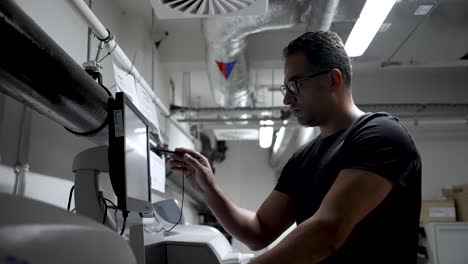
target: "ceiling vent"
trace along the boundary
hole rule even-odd
[[[170,19],[193,18],[220,16],[244,16],[261,15],[266,13],[268,9],[268,0],[151,0],[154,9],[156,14],[159,19]]]

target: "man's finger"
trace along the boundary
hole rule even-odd
[[[174,160],[172,159],[168,161],[169,165],[187,165],[186,161],[184,160]]]
[[[183,157],[184,157],[185,162],[191,166],[198,171],[202,172],[202,170],[206,167],[200,163],[199,160],[196,159],[189,154],[185,153]]]
[[[201,155],[201,154],[194,150],[186,148],[175,148],[175,152],[186,153],[197,155]]]
[[[177,148],[176,147],[175,152],[186,154],[184,153],[187,153],[191,155],[191,156],[198,160],[203,160],[207,159],[200,153],[194,150],[185,148]],[[179,155],[176,153],[176,154],[172,156],[177,156]],[[183,157],[183,155],[181,155],[178,157]]]
[[[168,157],[172,160],[184,161],[183,154],[179,154],[178,153],[174,154],[172,154]]]

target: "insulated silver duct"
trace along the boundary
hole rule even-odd
[[[250,16],[216,17],[204,19],[202,23],[202,29],[207,41],[207,63],[210,82],[215,100],[222,107],[241,107],[250,105],[250,96],[254,87],[249,85],[249,70],[245,52],[247,40],[246,39],[249,35],[269,30],[287,29],[302,23],[307,25],[307,30],[312,31],[329,29],[335,13],[339,0],[270,0],[267,14],[256,16]]]

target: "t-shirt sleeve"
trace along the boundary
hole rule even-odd
[[[294,159],[293,157],[288,160],[288,161],[281,172],[281,173],[276,186],[273,190],[277,191],[290,195],[292,194],[293,178],[295,174],[294,171]]]
[[[413,170],[415,166],[418,166],[419,156],[413,141],[406,129],[398,120],[387,117],[374,119],[351,134],[347,141],[347,151],[346,160],[344,160],[344,169],[359,169],[372,172],[384,177],[394,183],[398,183],[404,186],[407,181],[407,177]]]

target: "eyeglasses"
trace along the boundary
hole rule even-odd
[[[288,81],[286,84],[280,86],[280,89],[284,97],[288,91],[290,93],[293,95],[296,95],[299,91],[300,83],[306,80],[328,73],[334,69],[328,69],[330,70],[323,71],[316,73],[311,74],[307,76],[297,79]]]

